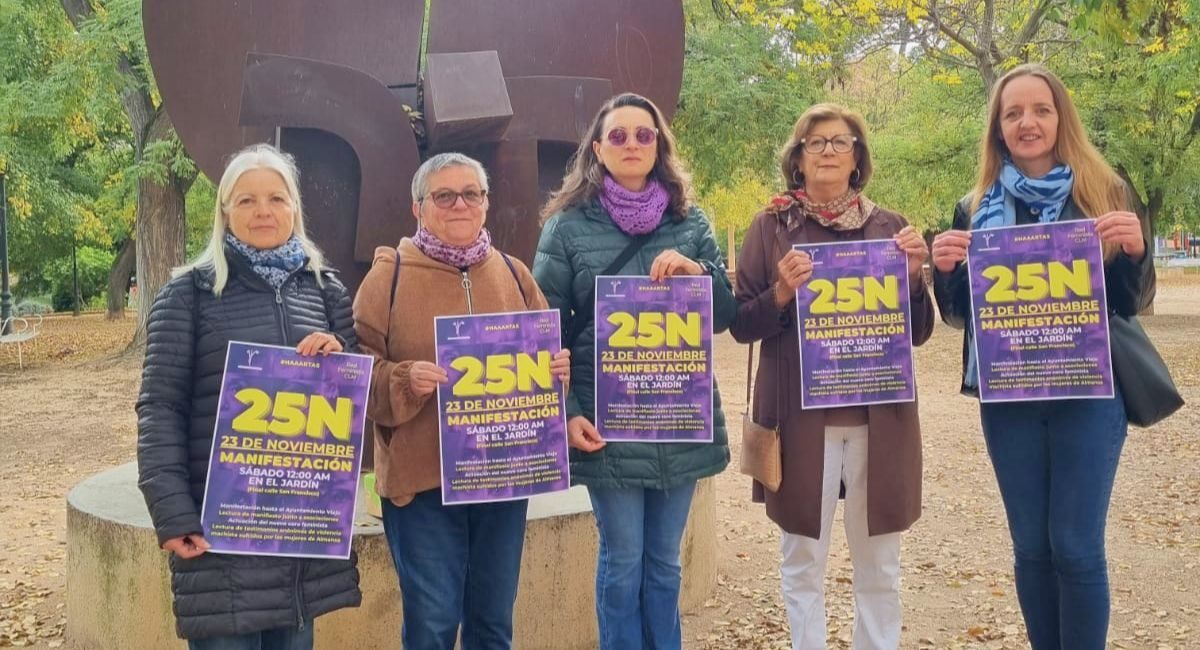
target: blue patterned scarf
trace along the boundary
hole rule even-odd
[[[1031,178],[1024,175],[1011,161],[1006,159],[999,177],[984,196],[971,220],[971,230],[977,230],[1016,225],[1015,201],[1019,199],[1037,216],[1040,224],[1056,222],[1073,190],[1073,173],[1070,167],[1064,164],[1057,165],[1047,174],[1040,178]],[[972,319],[967,319],[968,350],[965,383],[973,387],[978,387],[978,364],[975,353]]]
[[[307,257],[297,237],[293,234],[284,244],[272,249],[257,249],[239,240],[232,233],[226,232],[225,239],[228,244],[249,261],[254,271],[274,288],[279,289],[291,274],[306,265]]]
[[[971,221],[971,229],[975,230],[1016,225],[1015,199],[1019,199],[1037,215],[1040,223],[1050,223],[1056,221],[1072,191],[1073,185],[1073,174],[1071,168],[1063,163],[1058,165],[1042,178],[1028,178],[1009,160],[1005,160],[1000,176],[984,196]]]

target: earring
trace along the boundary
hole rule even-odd
[[[803,174],[800,174],[798,169],[794,169],[792,173],[792,179],[794,183],[797,187],[803,187],[804,183],[804,178]]]
[[[856,167],[852,172],[850,176],[850,181],[852,185],[857,185],[861,176],[861,171]]]

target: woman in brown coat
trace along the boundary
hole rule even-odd
[[[844,490],[846,531],[854,570],[855,614],[854,648],[898,648],[900,641],[899,559],[901,535],[920,515],[921,481],[921,445],[917,402],[838,408],[800,409],[800,363],[794,297],[812,274],[812,264],[806,253],[791,250],[794,244],[891,239],[907,254],[910,277],[913,345],[925,343],[933,328],[933,307],[920,273],[928,252],[923,239],[901,215],[876,206],[861,193],[873,173],[864,122],[858,114],[833,104],[818,104],[803,113],[780,157],[787,191],[774,197],[766,210],[756,216],[745,239],[737,265],[738,316],[730,331],[739,342],[762,341],[752,414],[756,422],[780,428],[784,479],[776,493],[754,484],[755,501],[765,501],[768,516],[783,529],[781,579],[795,650],[825,647],[824,576],[834,512],[840,491]]]

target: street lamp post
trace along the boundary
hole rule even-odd
[[[11,325],[8,321],[12,314],[12,298],[10,290],[6,217],[7,213],[7,205],[5,187],[5,173],[0,169],[0,325],[0,335],[9,333]]]

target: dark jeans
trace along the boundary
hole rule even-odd
[[[517,589],[525,532],[527,501],[442,506],[440,488],[417,494],[413,502],[398,508],[385,498],[382,502],[385,531],[399,578],[403,609],[402,641],[405,650],[453,650],[461,622],[462,629],[461,650],[509,650],[512,646],[512,615]]]
[[[1033,650],[1099,650],[1105,648],[1110,609],[1109,590],[1104,539],[1108,505],[1128,425],[1120,395],[1113,399],[1093,399],[981,404],[982,427],[1006,511],[1014,550],[1017,593]]]
[[[297,628],[290,627],[273,629],[244,635],[215,637],[188,641],[189,650],[312,650],[314,641],[313,630],[313,620],[305,620],[303,627]]]

